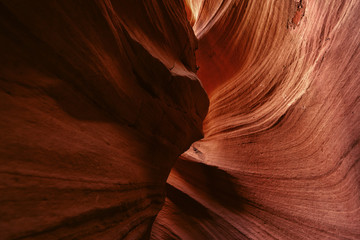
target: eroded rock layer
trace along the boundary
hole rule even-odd
[[[186,17],[183,1],[47,1],[24,1],[0,1],[0,162],[0,239],[148,239],[152,224],[164,201],[165,180],[176,158],[188,148],[192,142],[202,137],[202,121],[207,111],[208,99],[195,74],[196,69],[195,58],[196,39]]]
[[[0,239],[284,239],[360,239],[360,113],[359,65],[360,61],[359,1],[269,0],[132,0],[52,1],[0,0]]]
[[[360,146],[360,105],[359,68],[360,60],[359,1],[274,1],[235,1],[187,0],[187,6],[192,12],[189,17],[199,41],[198,59],[199,75],[210,98],[210,108],[204,123],[205,138],[193,144],[191,148],[180,157],[169,176],[166,203],[156,219],[152,234],[152,239],[360,239]]]

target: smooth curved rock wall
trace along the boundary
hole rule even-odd
[[[0,1],[0,127],[1,131],[0,144],[0,239],[143,239],[149,237],[152,224],[164,201],[165,181],[176,158],[189,147],[192,142],[202,137],[202,121],[207,111],[208,99],[195,74],[195,55],[196,39],[187,21],[183,3],[179,1],[25,1]],[[141,17],[129,16],[136,9]]]
[[[199,39],[198,64],[200,68],[198,74],[210,98],[209,112],[204,122],[205,138],[194,143],[191,148],[179,158],[169,177],[166,203],[158,216],[153,229],[153,239],[358,239],[360,235],[360,200],[359,189],[360,175],[359,155],[360,117],[359,92],[360,34],[358,30],[360,5],[358,1],[205,1],[203,10],[195,8],[194,31]]]

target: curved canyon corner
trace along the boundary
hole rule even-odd
[[[360,239],[360,233],[360,103],[359,71],[360,59],[360,2],[355,0],[323,1],[306,0],[266,1],[232,0],[132,0],[50,1],[0,0],[0,239],[297,239]]]

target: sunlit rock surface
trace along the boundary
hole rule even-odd
[[[360,29],[360,2],[356,0],[320,1],[306,0],[118,0],[54,1],[0,0],[0,239],[274,239],[360,239],[360,105]]]
[[[149,237],[152,224],[163,203],[166,178],[176,158],[188,148],[192,142],[202,137],[202,121],[207,111],[208,99],[195,74],[196,67],[195,58],[196,39],[187,20],[184,6],[181,1],[25,1],[1,1],[0,6],[0,162],[0,239],[143,239]]]
[[[204,123],[205,138],[195,143],[177,162],[170,175],[168,182],[166,203],[156,219],[152,234],[153,239],[360,239],[360,233],[360,150],[359,146],[360,126],[360,101],[359,73],[360,60],[359,1],[203,1],[188,0],[188,13],[199,41],[199,49],[197,53],[198,75],[210,97],[210,108]],[[196,7],[201,1],[204,7]]]

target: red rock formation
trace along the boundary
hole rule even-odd
[[[207,111],[208,99],[194,72],[196,68],[194,55],[196,41],[181,1],[89,1],[0,1],[0,50],[1,54],[0,75],[0,124],[1,133],[0,148],[1,152],[0,179],[0,239],[142,239],[148,237],[154,220],[163,203],[165,181],[176,158],[188,148],[192,142],[202,137],[202,121]]]
[[[153,0],[34,1],[18,0],[12,1],[0,0],[0,162],[0,239],[148,239],[186,239],[360,239],[360,169],[359,165],[360,111],[359,67],[360,59],[359,2],[355,0],[324,1],[300,0],[277,1],[217,0]],[[203,123],[209,103],[205,90],[210,98],[209,111]]]
[[[195,143],[177,162],[168,179],[168,195],[165,205],[159,214],[153,228],[153,239],[360,239],[360,167],[359,163],[360,151],[359,143],[360,129],[359,81],[360,45],[359,17],[360,1],[208,1],[204,0],[204,8],[195,14],[194,30],[199,39],[198,65],[200,66],[199,75],[210,98],[210,108],[204,123],[205,138]]]

